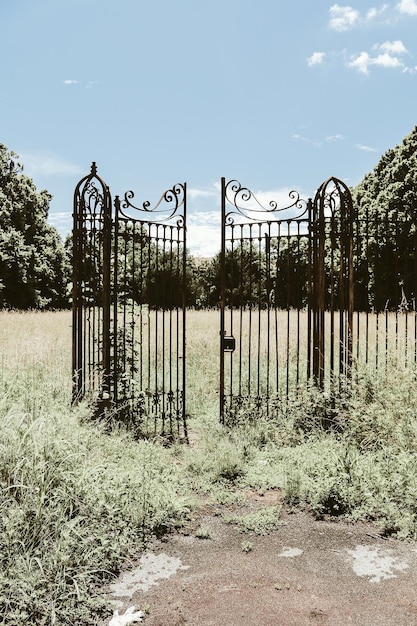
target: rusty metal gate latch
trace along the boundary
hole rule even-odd
[[[236,339],[232,336],[226,336],[226,334],[223,338],[222,347],[224,352],[234,352],[236,344]]]

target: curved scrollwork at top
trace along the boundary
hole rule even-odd
[[[125,193],[122,202],[118,198],[117,207],[118,216],[128,220],[141,221],[146,221],[156,223],[167,223],[176,217],[176,225],[181,228],[184,224],[185,216],[185,208],[186,188],[186,184],[177,183],[172,188],[168,189],[163,193],[158,201],[153,207],[149,201],[143,202],[141,206],[135,205],[132,201],[135,196],[134,192],[130,190]],[[134,209],[134,214],[128,210]],[[179,211],[183,206],[183,212]]]
[[[91,172],[80,180],[75,189],[74,196],[74,220],[86,220],[93,221],[96,219],[103,220],[105,213],[111,216],[111,196],[109,188],[102,178],[98,175],[95,161],[91,167]]]
[[[335,177],[331,177],[323,182],[317,191],[314,200],[314,204],[317,216],[330,217],[335,217],[338,213],[343,220],[353,220],[353,201],[349,187],[342,181]]]
[[[298,220],[306,216],[307,210],[307,202],[301,198],[298,192],[294,190],[289,192],[288,196],[291,200],[290,204],[281,208],[276,200],[270,200],[265,207],[250,189],[241,185],[239,181],[235,180],[231,180],[224,185],[225,213],[224,217],[226,225],[233,225],[236,219],[240,220],[242,218],[253,222],[257,222],[277,220]]]

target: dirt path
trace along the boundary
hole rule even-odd
[[[188,529],[153,543],[133,570],[124,574],[111,590],[113,599],[119,600],[120,612],[131,606],[147,610],[143,623],[147,626],[300,626],[314,624],[369,626],[417,626],[417,544],[381,538],[373,526],[362,524],[350,525],[340,521],[317,521],[305,513],[281,513],[281,525],[266,536],[240,532],[236,526],[225,521],[226,507],[204,507],[197,512]]]

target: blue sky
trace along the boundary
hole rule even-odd
[[[264,198],[276,199],[285,206],[288,191],[296,189],[305,197],[313,195],[322,181],[333,175],[354,186],[374,167],[383,153],[400,142],[417,124],[417,0],[399,0],[381,3],[355,0],[348,4],[317,0],[151,0],[0,0],[1,40],[2,53],[0,105],[1,142],[19,154],[27,175],[33,178],[38,188],[52,192],[50,219],[63,236],[71,230],[72,192],[79,178],[88,172],[93,159],[114,195],[133,189],[138,200],[157,201],[163,190],[178,182],[188,182],[189,246],[194,254],[208,256],[219,249],[219,183],[221,176],[235,178]]]

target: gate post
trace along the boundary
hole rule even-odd
[[[340,387],[343,378],[351,378],[353,343],[353,312],[354,302],[353,279],[353,231],[354,215],[352,198],[349,188],[339,179],[332,177],[325,181],[318,189],[314,199],[311,228],[312,246],[312,281],[311,294],[313,325],[313,379],[320,388],[324,389],[326,372],[328,367],[331,383],[338,375]],[[326,334],[326,313],[329,318],[330,329]]]
[[[96,391],[101,402],[107,402],[110,393],[110,279],[111,235],[111,197],[109,188],[97,174],[96,162],[92,162],[90,173],[79,181],[74,192],[73,226],[72,327],[72,371],[73,381],[72,402],[79,400],[88,392]]]

